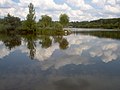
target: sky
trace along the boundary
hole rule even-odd
[[[36,11],[36,20],[39,20],[41,17],[41,15],[47,15],[51,16],[53,20],[59,20],[60,13],[61,14],[66,13],[69,17],[71,22],[72,21],[87,21],[99,19],[104,18],[116,18],[120,17],[120,0],[0,0],[0,17],[2,18],[8,14],[9,12],[12,15],[19,17],[23,20],[25,20],[28,13],[28,7],[29,3],[33,3]]]

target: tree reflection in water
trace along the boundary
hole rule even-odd
[[[40,35],[42,36],[37,37],[39,36],[32,36],[29,38],[27,38],[27,44],[28,42],[27,47],[30,51],[30,53],[29,54],[31,59],[35,59],[34,58],[36,52],[36,48],[35,50],[36,46],[36,43],[35,43],[38,39],[39,41],[40,46],[41,44],[41,48],[45,48],[46,49],[52,46],[52,42],[55,43],[59,43],[59,48],[62,49],[67,49],[69,43],[68,43],[67,39],[63,38],[63,36],[52,36]]]
[[[12,49],[21,45],[22,40],[24,40],[27,44],[26,46],[29,51],[29,55],[31,59],[34,59],[36,52],[36,45],[37,43],[35,42],[39,41],[39,45],[42,46],[40,47],[46,49],[52,46],[53,43],[57,43],[59,44],[59,48],[65,50],[63,49],[67,49],[68,48],[68,44],[69,44],[66,38],[63,38],[65,37],[61,35],[59,36],[55,36],[41,35],[0,35],[0,39],[9,50],[13,50]]]
[[[66,38],[63,38],[63,36],[54,36],[53,39],[54,37],[54,42],[57,43],[59,43],[59,48],[62,49],[67,49],[69,44],[69,43]]]
[[[41,41],[39,42],[42,46],[40,47],[45,48],[49,48],[52,44],[52,38],[51,40],[50,36],[42,36],[40,37]]]
[[[20,46],[22,42],[23,39],[27,44],[26,46],[29,51],[29,55],[31,59],[35,59],[34,58],[36,54],[36,46],[37,42],[39,42],[38,45],[39,46],[42,48],[46,49],[52,46],[53,45],[55,44],[53,43],[57,43],[59,44],[59,48],[63,50],[68,48],[69,44],[68,40],[63,36],[65,35],[56,35],[52,36],[46,35],[36,35],[32,34],[26,35],[9,35],[7,34],[3,35],[5,34],[0,34],[0,41],[2,41],[7,49],[11,50],[16,47]],[[119,33],[113,32],[114,31],[109,32],[105,31],[107,32],[103,32],[97,31],[99,32],[94,31],[90,32],[86,31],[88,32],[75,32],[75,34],[87,34],[99,37],[103,37],[115,39],[120,39],[120,37]]]
[[[17,47],[15,46],[20,46],[21,44],[21,38],[19,36],[11,35],[5,35],[2,39],[3,42],[6,47],[10,50],[13,48]]]

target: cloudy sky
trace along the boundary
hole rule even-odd
[[[7,13],[9,13],[15,16],[17,16],[21,18],[21,19],[25,19],[26,16],[28,12],[28,7],[29,3],[33,3],[35,7],[37,20],[40,19],[40,16],[45,14],[50,15],[53,19],[54,20],[58,20],[59,16],[61,13],[65,13],[69,16],[71,21],[80,21],[89,20],[93,20],[101,18],[113,18],[120,17],[120,0],[0,0],[0,17],[3,17],[7,15]]]

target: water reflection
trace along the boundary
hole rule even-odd
[[[9,50],[12,50],[10,49],[17,47],[15,46],[20,46],[21,44],[21,37],[14,35],[0,35],[1,36],[3,37],[1,38],[0,39]]]
[[[72,34],[68,36],[56,36],[34,35],[27,35],[23,36],[15,35],[0,35],[0,90],[81,90],[79,89],[86,90],[120,90],[120,86],[119,88],[120,82],[120,40],[118,39],[105,38],[101,38],[94,36],[81,34],[75,35],[77,34]]]
[[[15,50],[19,50],[24,53],[27,53],[31,59],[35,59],[41,61],[47,60],[44,65],[42,61],[42,64],[43,68],[45,64],[46,64],[49,66],[45,66],[47,68],[52,67],[50,66],[55,66],[55,68],[58,68],[64,65],[69,64],[88,64],[93,63],[92,59],[99,58],[104,62],[107,63],[113,60],[118,60],[116,59],[120,58],[120,47],[119,43],[120,43],[118,40],[108,39],[101,39],[97,37],[86,35],[81,35],[83,34],[77,35],[71,34],[73,35],[67,36],[54,36],[36,35],[28,35],[22,36],[12,35],[1,35],[1,47],[0,45],[1,51],[1,58],[4,57]],[[54,62],[49,65],[46,63],[50,63],[50,62]],[[50,59],[48,60],[46,59]],[[56,61],[57,60],[59,61]]]
[[[51,57],[49,57],[49,60],[45,60],[44,62],[40,62],[42,63],[41,65],[44,70],[45,70],[53,66],[54,66],[55,69],[58,69],[64,66],[72,64],[78,65],[81,64],[85,65],[94,64],[98,62],[95,60],[101,61],[105,63],[107,63],[114,60],[119,60],[120,58],[120,46],[119,44],[120,42],[118,41],[113,40],[109,39],[100,39],[96,37],[86,36],[82,35],[80,36],[76,36],[72,35],[68,38],[67,39],[69,43],[69,48],[67,50],[61,51],[58,50],[54,51]],[[71,40],[72,39],[74,40]]]
[[[50,36],[42,36],[40,37],[41,41],[38,43],[40,43],[42,48],[49,48],[52,44],[52,38],[51,40]]]
[[[118,33],[120,33],[119,29],[118,31],[116,30],[105,31],[104,29],[102,30],[103,29],[94,30],[96,31],[93,30],[92,32],[92,28],[91,30],[85,31],[73,31],[73,33],[79,35],[79,34],[88,35],[96,36],[100,38],[107,38],[116,39],[120,39],[120,34]],[[109,29],[108,28],[108,30],[109,30]]]
[[[43,50],[48,49],[52,46],[52,44],[58,43],[59,44],[59,48],[65,50],[63,49],[67,49],[68,48],[68,44],[69,44],[67,40],[67,39],[62,36],[53,36],[39,35],[25,35],[21,36],[13,35],[1,35],[0,41],[1,39],[2,43],[3,44],[4,44],[6,48],[9,48],[7,49],[12,51],[12,49],[16,48],[14,47],[22,46],[21,42],[25,45],[23,46],[27,46],[26,50],[27,49],[28,49],[27,52],[29,49],[29,52],[28,52],[31,59],[34,59],[36,53],[36,49],[39,47],[45,49]],[[26,44],[26,45],[24,44],[25,42]],[[36,46],[37,43],[37,48]]]

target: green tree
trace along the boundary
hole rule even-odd
[[[7,30],[14,30],[19,26],[21,25],[21,22],[19,17],[17,17],[11,16],[8,12],[8,15],[4,18],[4,22],[3,22]]]
[[[63,26],[58,22],[54,22],[53,27],[54,25],[54,29],[59,30],[63,30]]]
[[[40,26],[43,28],[50,27],[52,23],[52,18],[50,16],[46,15],[42,15],[40,20],[39,21]]]
[[[60,23],[64,26],[63,27],[67,26],[69,22],[69,18],[67,14],[61,14],[59,18]]]
[[[36,30],[36,24],[35,19],[36,19],[34,6],[31,2],[28,6],[29,8],[29,13],[26,18],[27,18],[27,19],[24,24],[25,24],[25,28],[29,30],[33,30],[32,31]]]

